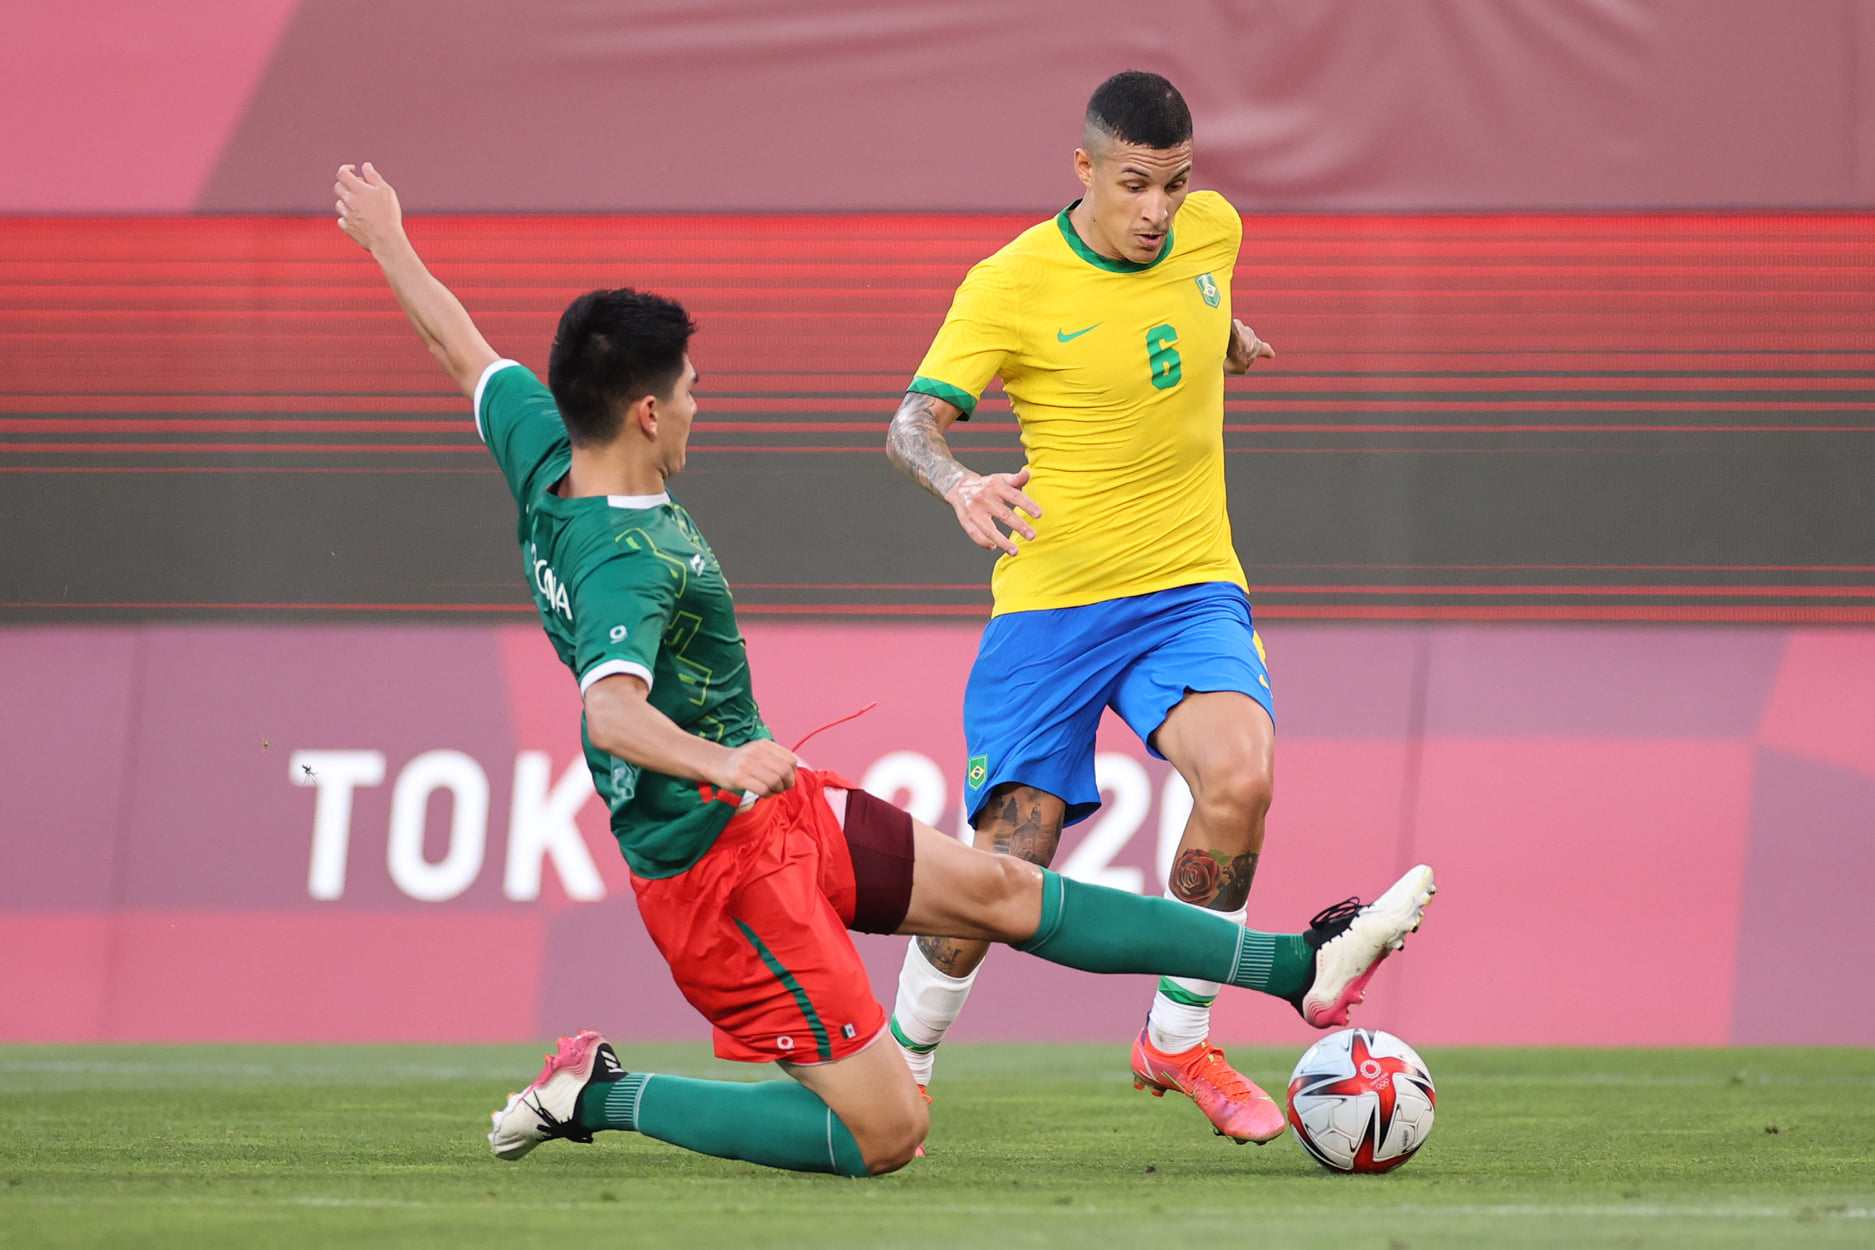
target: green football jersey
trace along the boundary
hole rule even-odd
[[[518,506],[520,540],[528,581],[545,631],[584,691],[603,677],[628,673],[648,682],[650,704],[688,732],[733,747],[769,735],[752,695],[749,668],[730,593],[715,556],[688,514],[666,495],[562,498],[552,491],[570,467],[570,443],[550,392],[532,372],[510,360],[492,364],[478,385],[474,404],[478,431],[494,454]],[[582,740],[596,789],[609,806],[612,830],[634,874],[648,878],[672,877],[696,863],[736,811],[740,795],[715,795],[707,785],[642,769],[593,746],[582,719]]]

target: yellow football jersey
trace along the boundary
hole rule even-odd
[[[1158,259],[1145,265],[1102,257],[1078,238],[1066,211],[1030,229],[971,270],[909,389],[946,400],[970,414],[985,386],[999,374],[1016,413],[1032,476],[1026,491],[1043,509],[1032,542],[1017,538],[1021,554],[999,558],[992,579],[996,613],[1075,606],[1208,581],[1246,582],[1230,536],[1223,458],[1223,365],[1231,334],[1230,282],[1243,231],[1240,217],[1220,194],[1200,190],[1186,197]]]

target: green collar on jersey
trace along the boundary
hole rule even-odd
[[[1149,262],[1139,263],[1106,257],[1095,251],[1079,236],[1070,219],[1070,212],[1083,201],[1078,199],[1059,212],[1056,221],[1062,235],[1072,250],[1083,260],[1099,268],[1112,272],[1127,273],[1142,272],[1155,266],[1165,259],[1173,249],[1175,238],[1173,230],[1169,227],[1165,241],[1158,256]]]

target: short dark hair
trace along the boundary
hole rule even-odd
[[[591,291],[575,299],[563,313],[550,351],[548,383],[572,443],[577,446],[604,445],[616,437],[629,406],[647,395],[669,398],[684,371],[688,344],[697,327],[679,303],[664,297],[627,288]]]
[[[1095,90],[1086,108],[1085,126],[1119,141],[1155,149],[1170,148],[1193,138],[1192,116],[1180,92],[1164,76],[1144,71],[1124,71],[1109,78]]]

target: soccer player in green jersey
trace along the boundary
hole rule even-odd
[[[1055,962],[1095,972],[1161,972],[1206,977],[1283,997],[1316,1014],[1355,999],[1377,966],[1417,924],[1433,889],[1430,869],[1416,868],[1370,905],[1339,904],[1300,934],[1256,933],[1202,911],[1064,880],[1022,860],[967,848],[835,775],[807,768],[771,738],[758,709],[729,591],[709,544],[665,486],[683,467],[698,378],[687,351],[693,325],[676,302],[628,289],[589,292],[563,314],[550,354],[549,386],[490,348],[458,300],[425,269],[404,232],[395,191],[369,166],[340,168],[335,188],[339,226],[372,254],[420,338],[473,405],[476,428],[496,458],[517,505],[525,575],[546,634],[582,690],[584,753],[630,871],[641,916],[684,995],[712,1024],[719,1056],[779,1064],[792,1081],[720,1082],[628,1071],[605,1039],[587,1030],[563,1039],[536,1079],[495,1113],[489,1141],[496,1156],[515,1160],[549,1139],[589,1141],[597,1130],[635,1131],[702,1153],[793,1169],[858,1176],[895,1170],[915,1155],[929,1124],[925,1105],[888,1032],[848,929],[1001,941]]]

